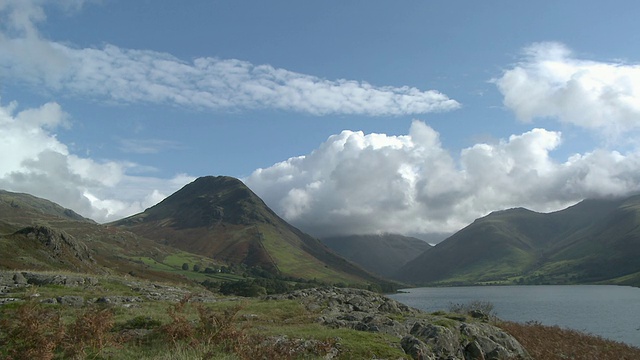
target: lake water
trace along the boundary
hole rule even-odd
[[[578,330],[640,347],[640,288],[621,286],[597,285],[552,285],[548,286],[494,286],[404,289],[405,293],[394,294],[389,297],[407,305],[429,312],[440,310],[447,310],[451,303],[467,303],[478,300],[492,302],[498,318],[518,322],[537,321],[546,325],[555,325]]]

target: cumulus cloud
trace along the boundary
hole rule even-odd
[[[394,136],[347,131],[330,137],[310,154],[292,158],[264,169],[259,169],[243,180],[273,209],[295,225],[317,236],[392,232],[410,234],[421,234],[453,232],[491,211],[522,206],[539,211],[556,210],[587,198],[627,195],[640,190],[640,153],[623,154],[602,150],[572,156],[563,162],[554,161],[549,154],[561,144],[561,133],[538,128],[494,143],[481,143],[464,149],[454,157],[443,148],[437,132],[423,122],[413,121],[408,135]]]
[[[115,220],[142,211],[146,208],[155,204],[193,179],[189,176],[181,174],[169,179],[130,175],[140,166],[132,163],[113,161],[98,161],[88,158],[83,158],[69,152],[68,147],[56,138],[54,130],[66,124],[66,114],[57,103],[48,103],[38,108],[17,111],[18,106],[15,102],[5,106],[0,106],[0,188],[9,191],[29,193],[55,202],[100,222]]]
[[[169,54],[147,50],[124,49],[113,45],[106,45],[101,48],[76,48],[41,38],[34,24],[45,19],[44,12],[39,4],[44,1],[5,1],[0,2],[0,20],[13,19],[0,35],[0,66],[8,76],[13,76],[25,82],[46,86],[50,90],[83,97],[89,96],[110,101],[163,104],[202,109],[274,109],[322,115],[329,114],[402,115],[454,110],[460,106],[458,102],[435,90],[421,90],[414,87],[375,86],[365,82],[341,79],[330,80],[273,67],[269,65],[255,65],[247,61],[202,57],[189,62],[183,61]]]
[[[569,123],[592,130],[603,131],[606,135],[615,137],[629,130],[638,130],[640,126],[640,65],[617,62],[600,62],[576,58],[568,47],[559,43],[537,43],[526,48],[524,58],[512,68],[505,71],[503,75],[495,81],[504,98],[504,105],[513,111],[520,120],[529,121],[538,117],[553,117],[562,122]]]

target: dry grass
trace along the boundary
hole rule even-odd
[[[106,308],[90,307],[81,312],[77,317],[75,322],[68,326],[62,344],[66,358],[86,358],[89,350],[92,356],[96,356],[101,354],[105,348],[119,345],[119,340],[111,331],[115,323],[112,309]]]
[[[168,312],[172,320],[160,328],[161,335],[174,344],[174,348],[184,348],[185,344],[201,354],[202,358],[207,359],[215,357],[225,353],[232,354],[237,358],[242,360],[259,359],[290,359],[320,357],[326,354],[335,347],[335,340],[308,340],[292,339],[285,337],[272,338],[250,333],[247,328],[238,325],[237,316],[245,305],[241,303],[221,311],[214,310],[201,304],[194,305],[189,302],[188,296],[178,303],[169,307]],[[188,321],[189,307],[194,307],[198,314],[198,321]]]
[[[83,359],[90,355],[97,356],[108,346],[114,346],[118,343],[110,331],[114,324],[113,312],[109,309],[101,309],[96,307],[86,308],[79,313],[75,322],[65,325],[62,320],[60,309],[41,304],[33,299],[17,306],[11,316],[3,316],[0,322],[0,350],[0,358],[11,359],[52,359],[61,354],[70,359]]]
[[[63,322],[61,307],[42,304],[35,300],[26,301],[0,313],[0,359],[83,359],[122,358],[117,352],[136,348],[143,354],[146,348],[161,346],[168,354],[178,350],[192,354],[185,358],[215,359],[228,355],[235,359],[290,359],[322,357],[335,348],[335,340],[308,340],[285,337],[269,337],[253,333],[236,317],[243,308],[242,303],[223,310],[215,310],[202,304],[189,303],[190,298],[186,297],[181,301],[168,307],[167,311],[170,321],[160,326],[154,326],[153,331],[146,341],[120,336],[114,320],[114,309],[93,306],[75,310],[67,308],[65,313],[71,312],[74,320]],[[124,358],[139,358],[134,352]]]
[[[61,319],[60,312],[53,309],[45,307],[34,301],[29,301],[17,308],[12,318],[4,317],[0,318],[0,349],[5,349],[5,359],[37,359],[48,360],[53,359],[56,349],[63,339],[65,335],[65,328],[62,323]]]
[[[499,326],[515,337],[527,350],[532,357],[537,360],[635,360],[640,359],[640,349],[629,345],[573,330],[561,328],[557,326],[548,326],[535,322],[531,322],[524,324],[512,322],[501,322]]]

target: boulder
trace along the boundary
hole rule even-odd
[[[81,296],[73,296],[70,295],[66,296],[61,296],[56,298],[58,304],[76,307],[80,307],[84,305],[84,298]]]
[[[379,294],[364,290],[329,287],[299,290],[288,294],[267,296],[266,299],[280,300],[285,299],[300,301],[308,310],[319,313],[317,321],[332,328],[349,328],[360,331],[377,332],[384,333],[398,337],[403,351],[414,359],[433,360],[438,359],[461,360],[481,360],[532,359],[516,339],[488,322],[488,318],[480,314],[476,317],[437,315],[431,315],[410,307]]]

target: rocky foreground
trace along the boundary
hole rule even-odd
[[[286,294],[266,296],[265,301],[291,300],[302,303],[310,314],[316,314],[316,321],[329,328],[346,328],[365,332],[384,333],[402,340],[398,343],[409,358],[416,359],[447,359],[451,360],[490,359],[532,359],[516,339],[491,323],[488,316],[480,312],[465,315],[444,313],[428,314],[412,308],[379,294],[364,290],[328,287],[301,290]],[[92,296],[70,295],[39,299],[45,303],[80,307],[94,303],[104,303],[116,306],[128,307],[151,301],[177,302],[190,292],[177,286],[140,282],[129,279],[121,279],[123,283],[136,295],[114,295]],[[16,289],[22,287],[55,285],[60,287],[79,288],[97,287],[102,280],[98,277],[58,274],[47,274],[32,272],[0,272],[0,304],[23,300],[7,296]],[[234,300],[227,298],[218,298],[213,294],[206,292],[191,297],[191,301],[210,302]],[[324,358],[340,358],[339,348],[325,354]]]
[[[530,359],[529,355],[516,339],[499,328],[490,324],[487,314],[477,313],[472,316],[457,314],[430,315],[379,294],[364,290],[331,287],[300,290],[287,294],[268,296],[270,300],[288,299],[303,302],[308,310],[320,313],[317,321],[330,328],[349,328],[362,331],[381,332],[402,338],[401,345],[404,351],[414,359],[485,360],[520,359]]]

